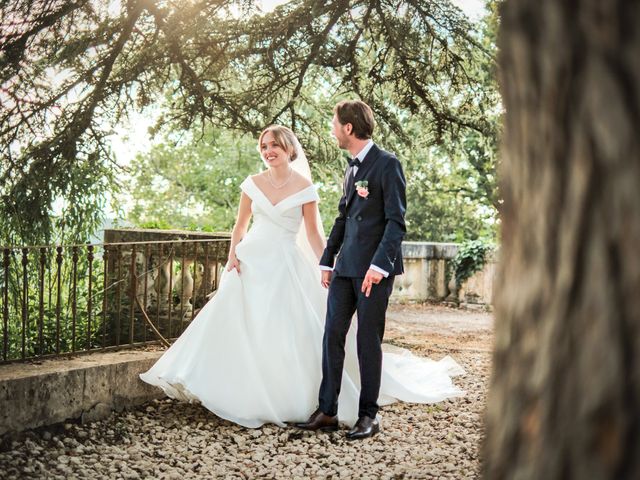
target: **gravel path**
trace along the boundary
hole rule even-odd
[[[199,405],[189,405],[168,399],[158,400],[138,408],[113,414],[106,420],[85,425],[67,423],[28,431],[11,440],[5,438],[0,447],[0,478],[132,478],[283,478],[390,478],[461,479],[479,478],[479,444],[483,434],[482,421],[490,366],[491,330],[491,314],[429,306],[393,306],[389,314],[386,336],[388,342],[436,359],[448,354],[454,357],[468,372],[454,381],[468,392],[465,397],[432,405],[396,404],[382,408],[383,431],[373,438],[358,442],[346,442],[343,431],[329,434],[318,434],[267,425],[259,429],[245,429],[218,418]]]

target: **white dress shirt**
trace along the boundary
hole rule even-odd
[[[362,162],[363,162],[366,156],[374,144],[373,140],[369,140],[367,144],[363,147],[361,151],[356,154],[354,158],[356,158]],[[389,275],[389,272],[386,271],[377,266],[372,264],[369,268],[382,274],[386,279]],[[322,265],[319,265],[321,270],[328,270],[332,272],[333,268]],[[354,178],[358,170],[358,166],[350,167],[352,171]]]
[[[369,141],[363,148],[354,158],[356,158],[361,162],[363,162],[366,156],[374,144],[373,140],[369,140]],[[358,170],[358,166],[354,166],[350,168],[352,169],[352,175],[355,176]]]

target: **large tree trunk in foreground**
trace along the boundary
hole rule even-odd
[[[494,366],[488,402],[486,438],[484,448],[484,476],[490,479],[640,479],[640,2],[628,0],[507,0],[503,6],[500,47],[502,93],[506,111],[503,147],[501,192],[503,197],[501,264],[495,299],[496,328]]]

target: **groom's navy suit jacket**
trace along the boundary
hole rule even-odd
[[[364,277],[371,264],[389,272],[389,276],[403,273],[401,243],[406,231],[404,216],[406,209],[406,183],[401,164],[394,155],[381,149],[374,144],[358,168],[355,178],[350,181],[351,170],[348,166],[345,174],[344,191],[339,203],[339,214],[329,235],[326,248],[320,261],[320,265],[334,268],[334,274],[343,277]],[[356,193],[355,183],[364,180],[368,182],[369,197],[363,198]]]

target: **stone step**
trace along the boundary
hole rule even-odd
[[[121,350],[108,352],[100,352],[34,362],[0,365],[0,435],[74,419],[86,422],[106,417],[114,410],[121,411],[124,407],[142,404],[153,399],[164,396],[161,390],[145,383],[139,379],[138,375],[150,368],[161,355],[163,351]]]

